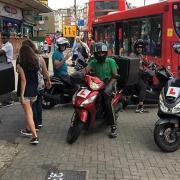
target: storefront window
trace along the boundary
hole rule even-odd
[[[32,37],[33,33],[33,28],[30,26],[24,25],[23,28],[23,36],[30,37]]]
[[[177,34],[180,38],[180,3],[175,3],[177,4],[173,4],[173,13],[174,23],[175,29],[177,33]]]
[[[3,31],[8,31],[12,34],[10,35],[16,35],[21,36],[21,21],[15,20],[16,19],[7,18],[3,18]]]

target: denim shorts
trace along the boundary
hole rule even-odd
[[[33,97],[24,97],[24,101],[27,102],[35,102],[37,100],[37,96]]]

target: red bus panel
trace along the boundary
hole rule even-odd
[[[180,43],[180,0],[170,0],[142,7],[132,9],[124,11],[114,13],[96,18],[93,22],[93,30],[96,35],[95,41],[102,41],[107,44],[110,53],[118,55],[130,55],[133,51],[133,45],[136,40],[140,38],[144,40],[146,45],[144,53],[147,60],[156,62],[157,64],[162,65],[170,68],[175,75],[177,71],[177,68],[180,64],[180,55],[175,53],[172,47],[174,43]]]

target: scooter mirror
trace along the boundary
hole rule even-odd
[[[179,54],[180,54],[180,43],[175,43],[173,46],[174,51]]]

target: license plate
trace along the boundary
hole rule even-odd
[[[81,89],[80,92],[78,92],[77,96],[84,98],[85,98],[92,92],[87,89]]]

